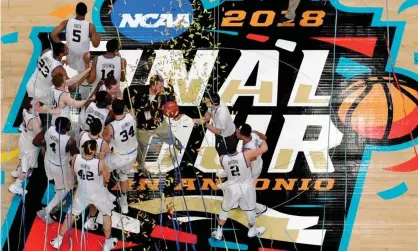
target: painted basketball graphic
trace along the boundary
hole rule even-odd
[[[387,77],[379,78],[375,77],[371,77],[367,79],[358,81],[350,85],[342,94],[344,99],[338,110],[338,116],[341,122],[347,126],[351,126],[351,128],[361,136],[370,139],[394,139],[402,137],[412,132],[418,123],[418,91],[415,90],[405,85],[405,81],[398,80],[399,86],[399,90],[395,79]]]

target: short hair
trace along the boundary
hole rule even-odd
[[[117,81],[116,80],[113,76],[110,76],[106,78],[104,82],[104,84],[106,88],[106,89],[110,89],[113,87],[111,86],[117,85]]]
[[[100,106],[102,108],[106,106],[111,104],[111,98],[109,98],[110,95],[105,91],[99,91],[96,95],[96,104]]]
[[[96,140],[89,140],[85,142],[84,143],[82,146],[84,154],[89,155],[93,153],[92,151],[96,151],[97,149],[97,144]]]
[[[61,74],[57,74],[52,77],[52,82],[55,87],[61,87],[65,80],[64,81],[64,76]]]
[[[114,52],[118,51],[120,47],[120,43],[119,42],[117,39],[112,39],[107,42],[106,47],[107,52]]]
[[[71,130],[71,122],[68,118],[64,117],[58,117],[55,121],[55,123],[56,131],[60,133],[60,132],[64,132],[65,133]]]
[[[81,15],[79,16],[84,16],[86,15],[88,10],[87,9],[87,5],[85,3],[81,2],[79,2],[76,6],[76,14]]]
[[[241,135],[246,137],[250,137],[251,133],[252,133],[252,129],[250,125],[249,124],[246,124],[242,125],[240,129],[240,133]]]
[[[125,105],[123,100],[119,98],[116,98],[112,103],[112,109],[115,115],[122,115],[124,113],[125,109]]]
[[[226,146],[228,154],[233,154],[237,151],[237,147],[236,144],[228,143],[226,143],[227,147]]]
[[[102,130],[103,127],[101,122],[100,119],[96,118],[93,118],[92,121],[89,126],[90,132],[91,134],[95,136],[99,134]]]
[[[32,102],[33,98],[28,96],[26,96],[22,105],[23,108],[27,110],[29,110],[33,107]]]
[[[57,44],[53,45],[53,52],[54,56],[59,56],[60,54],[65,52],[65,44],[61,42],[58,42],[60,43],[55,43]]]
[[[206,93],[204,94],[204,98],[205,98],[209,99],[212,104],[215,105],[219,105],[220,103],[220,97],[218,93]]]
[[[156,74],[156,75],[151,76],[150,81],[150,87],[159,83],[160,82],[162,82],[163,84],[164,80],[161,76]]]

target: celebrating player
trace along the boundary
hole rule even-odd
[[[104,84],[100,90],[104,90],[108,92],[111,96],[112,98],[112,102],[115,98],[123,96],[120,88],[120,82],[116,81],[116,80],[113,76],[109,76],[109,77],[105,79]]]
[[[85,105],[86,108],[81,111],[79,115],[79,121],[80,129],[84,131],[89,131],[89,126],[93,120],[95,118],[99,119],[102,125],[102,126],[106,126],[114,119],[114,115],[111,109],[111,96],[105,91],[99,91],[96,95],[96,101],[88,101]]]
[[[74,139],[67,134],[71,129],[71,123],[69,119],[65,117],[58,117],[55,122],[55,126],[51,126],[45,133],[41,132],[34,139],[34,145],[38,147],[42,146],[46,147],[45,169],[47,173],[54,181],[55,185],[55,194],[53,198],[46,207],[36,213],[37,215],[48,224],[53,223],[53,219],[50,217],[50,213],[66,196],[74,187],[74,177],[70,165],[71,156],[76,154],[78,150]]]
[[[105,79],[112,76],[118,83],[125,81],[126,64],[126,60],[120,56],[119,52],[120,44],[117,39],[112,39],[107,42],[106,46],[106,50],[107,50],[105,54],[94,58],[92,68],[89,75],[87,80],[89,84],[92,84],[92,88],[94,89],[100,81],[105,81]]]
[[[106,238],[103,247],[103,251],[109,251],[115,247],[118,241],[117,238],[112,238],[111,235],[112,222],[111,217],[114,206],[113,201],[109,198],[109,194],[104,184],[109,182],[110,174],[105,164],[103,152],[99,154],[99,159],[95,157],[97,150],[97,142],[94,140],[84,141],[82,146],[83,150],[82,154],[74,155],[72,159],[72,165],[74,173],[77,177],[78,186],[75,193],[72,206],[72,215],[77,217],[85,210],[88,205],[93,205],[103,214],[103,229]],[[50,241],[51,245],[56,249],[60,248],[64,235],[73,224],[73,218],[69,212],[56,238]]]
[[[112,103],[112,109],[115,115],[115,120],[108,125],[106,127],[103,133],[103,138],[113,147],[113,153],[108,160],[109,167],[113,170],[117,170],[121,185],[121,196],[119,199],[119,203],[123,214],[128,214],[128,208],[127,196],[128,188],[128,175],[137,156],[137,151],[138,143],[136,137],[136,126],[137,126],[135,118],[130,114],[125,112],[125,105],[123,100],[117,98]]]
[[[218,226],[217,230],[212,233],[212,237],[218,240],[222,240],[223,232],[222,228],[226,221],[227,217],[229,211],[238,207],[246,211],[249,228],[248,237],[252,238],[261,235],[266,231],[264,227],[255,228],[255,221],[256,215],[255,211],[256,199],[256,191],[253,182],[251,168],[248,164],[249,162],[264,153],[268,150],[267,144],[262,144],[260,147],[254,150],[250,150],[243,152],[237,152],[235,146],[229,145],[227,149],[229,155],[222,155],[220,158],[220,162],[227,174],[228,180],[224,183],[217,186],[223,190],[224,195],[221,204],[221,211],[219,215]]]
[[[242,150],[243,152],[260,148],[262,144],[266,144],[267,137],[263,134],[257,131],[253,130],[250,125],[244,123],[238,131],[237,129],[237,135],[238,139],[243,140],[243,145]],[[251,171],[253,180],[256,180],[260,176],[263,166],[263,160],[260,154],[256,159],[251,161],[250,166],[251,164]],[[267,211],[267,207],[257,203],[255,209],[257,217]]]
[[[100,44],[101,36],[97,33],[94,25],[85,20],[88,9],[85,3],[81,2],[76,5],[76,17],[61,22],[51,33],[51,38],[54,42],[59,43],[61,42],[59,36],[62,31],[66,30],[66,43],[69,49],[67,60],[68,66],[80,73],[87,69],[90,59],[90,40],[96,49]],[[88,83],[84,83],[79,86],[79,92],[83,100],[88,98],[90,91],[90,86]]]
[[[20,195],[28,191],[23,191],[22,184],[23,180],[25,179],[27,174],[30,175],[31,169],[37,166],[38,152],[37,148],[32,144],[34,138],[40,131],[40,120],[37,114],[33,109],[31,102],[32,102],[32,98],[27,97],[23,104],[23,127],[19,139],[18,144],[20,152],[19,155],[20,161],[20,165],[12,173],[13,177],[17,178],[13,184],[9,186],[9,192]]]

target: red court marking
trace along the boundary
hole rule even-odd
[[[267,36],[255,34],[249,33],[251,34],[247,34],[246,38],[252,40],[260,42],[265,42],[269,40],[269,37]]]
[[[161,227],[157,225],[153,230],[151,234],[151,237],[155,238],[164,239],[172,241],[177,241],[183,243],[197,244],[197,237],[195,234],[191,234],[166,227]]]
[[[261,247],[257,250],[260,251],[288,251],[286,250],[277,249],[267,248],[263,248]]]
[[[401,164],[386,168],[384,168],[384,170],[394,172],[410,172],[418,170],[418,156],[416,156],[411,159]]]
[[[37,251],[44,250],[45,233],[46,231],[45,223],[40,219],[36,217],[27,240],[26,245],[24,251]],[[85,231],[84,234],[86,242],[83,241],[83,250],[96,251],[102,251],[102,246],[106,237],[94,234]],[[82,235],[81,230],[76,230],[73,228],[71,232],[72,240],[72,249],[70,249],[69,240],[69,232],[66,233],[63,239],[63,243],[60,248],[60,251],[78,251],[80,248],[80,242]],[[56,237],[58,232],[58,224],[56,221],[55,223],[48,225],[46,240],[46,251],[57,251],[49,243],[52,239]],[[140,245],[135,243],[130,242],[124,242],[125,249],[133,247]],[[114,249],[122,249],[123,242],[119,239],[118,243]]]
[[[337,46],[340,46],[360,53],[372,58],[377,41],[377,37],[342,37],[338,38],[330,37],[312,37],[312,39],[313,39],[329,43],[330,44],[334,44],[334,41]]]

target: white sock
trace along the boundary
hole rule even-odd
[[[220,232],[222,232],[222,226],[218,225],[217,231]]]
[[[22,187],[22,184],[23,180],[20,180],[18,177],[15,182],[15,185],[20,188]]]
[[[63,236],[59,236],[61,235],[59,233],[56,238],[56,239],[61,240],[63,239]]]
[[[53,208],[55,208],[60,202],[61,204],[63,199],[64,199],[68,192],[64,190],[57,190],[53,198],[49,203],[46,208],[47,213],[51,212]]]
[[[255,210],[257,212],[262,212],[265,208],[266,207],[258,203],[256,203]]]

